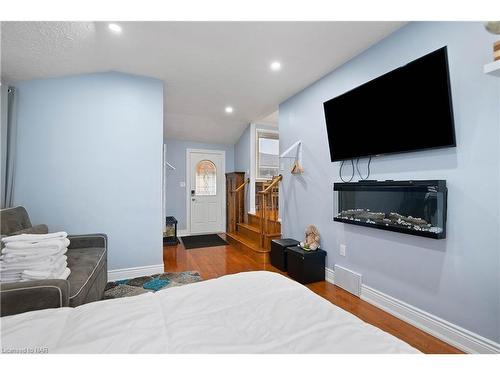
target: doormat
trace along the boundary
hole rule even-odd
[[[226,241],[216,234],[211,234],[207,235],[199,235],[180,237],[186,249],[191,249],[207,247],[219,246],[223,246],[230,245]]]
[[[198,282],[203,280],[197,271],[186,271],[184,272],[171,272],[159,274],[155,274],[150,276],[143,276],[135,278],[108,282],[105,288],[103,299],[111,299],[134,296],[150,292],[155,292],[160,290],[192,283]]]

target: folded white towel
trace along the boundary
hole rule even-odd
[[[45,270],[50,268],[51,264],[49,263],[36,263],[38,264],[28,265],[11,265],[7,266],[3,265],[0,269],[0,272],[4,273],[9,271],[16,272],[22,272],[25,270]]]
[[[44,248],[55,248],[60,249],[70,246],[70,241],[66,238],[59,238],[57,239],[49,239],[41,241],[34,242],[20,241],[9,242],[5,244],[5,249],[30,250],[36,251],[37,249]]]
[[[67,279],[71,271],[67,266],[67,257],[65,254],[70,243],[66,232],[58,232],[40,235],[34,234],[24,234],[1,238],[5,245],[0,254],[0,282],[11,282],[33,280],[53,279],[56,278]]]
[[[11,236],[6,237],[2,238],[2,242],[7,243],[18,241],[36,242],[50,239],[63,238],[67,238],[67,233],[62,231],[60,232],[51,233],[43,234],[23,234]]]
[[[67,257],[65,256],[63,257],[62,257],[53,263],[51,267],[50,268],[54,273],[62,268],[64,269],[67,265]]]
[[[4,261],[0,262],[0,272],[12,272],[28,270],[51,270],[60,266],[62,263],[67,261],[67,257],[64,255],[59,255],[54,257],[50,257],[44,260],[40,260],[36,262],[6,262]]]
[[[25,270],[22,272],[22,276],[25,277],[38,278],[40,279],[53,278],[61,274],[66,267],[68,263],[64,262],[60,264],[51,268],[43,269],[33,269]]]
[[[22,272],[23,271],[15,270],[3,270],[1,271],[0,272],[0,276],[4,276],[7,277],[15,275]]]
[[[27,249],[18,249],[4,248],[2,251],[2,255],[25,256],[36,256],[34,255],[43,256],[48,256],[55,255],[60,253],[64,253],[68,250],[66,247],[62,248],[52,247],[47,248]]]
[[[22,273],[22,271],[16,270],[6,270],[4,271],[0,271],[0,277],[9,277],[14,276],[18,274]]]
[[[63,267],[62,267],[58,270],[54,272],[50,273],[37,272],[31,271],[27,271],[23,272],[21,276],[23,281],[35,280],[54,279],[67,279],[70,273],[70,269],[65,266]]]
[[[62,273],[56,278],[59,279],[67,279],[71,273],[71,271],[67,266]]]
[[[0,276],[0,282],[17,282],[22,280],[22,278],[21,274],[19,274],[14,277],[8,277]]]
[[[10,253],[6,254],[0,256],[0,261],[7,265],[7,264],[18,263],[30,263],[30,262],[34,263],[42,261],[49,259],[53,261],[62,256],[66,253],[67,249],[62,249],[62,250],[52,255],[48,256],[44,254],[24,255],[18,255],[14,253]]]

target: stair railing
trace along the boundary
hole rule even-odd
[[[232,217],[234,218],[234,222],[231,223],[231,231],[234,232],[236,231],[237,224],[244,222],[244,209],[245,205],[244,203],[244,199],[240,199],[240,195],[244,192],[245,186],[250,183],[250,179],[248,178],[235,189],[231,191],[233,202],[233,213]]]
[[[282,179],[282,175],[280,174],[272,180],[271,184],[267,188],[257,193],[261,195],[261,199],[260,222],[260,246],[263,247],[265,246],[265,238],[269,233],[268,229],[269,223],[269,213],[267,208],[269,203],[271,204],[271,208],[274,212],[274,202],[273,202],[275,198],[274,194],[275,188],[279,183]],[[274,220],[278,219],[275,216]],[[276,214],[273,215],[276,216]]]

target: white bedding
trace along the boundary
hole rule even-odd
[[[303,286],[277,273],[260,271],[242,273],[138,296],[90,303],[79,307],[42,310],[1,318],[2,349],[6,350],[30,348],[47,348],[49,353],[417,353],[418,351],[407,344],[330,303]]]

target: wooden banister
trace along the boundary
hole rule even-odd
[[[267,201],[270,200],[271,206],[274,198],[272,193],[273,193],[275,186],[279,184],[282,179],[282,175],[278,175],[277,177],[273,178],[272,182],[267,188],[262,191],[259,191],[258,194],[261,194],[261,203],[260,228],[260,246],[264,248],[265,244],[266,236],[268,232],[268,220]]]
[[[241,205],[242,199],[238,199],[240,192],[243,191],[246,185],[249,184],[250,180],[248,177],[244,182],[237,187],[237,188],[230,191],[232,195],[233,201],[233,215],[235,222],[231,225],[231,229],[233,232],[237,230],[236,229],[238,223],[244,222],[244,202],[242,208]]]
[[[236,188],[237,189],[232,190],[232,193],[236,193],[242,190],[243,188],[244,190],[245,185],[250,183],[250,179],[248,177],[241,185]]]
[[[257,194],[268,194],[273,188],[275,186],[282,180],[282,175],[279,175],[273,179],[271,183],[265,190],[257,192],[259,193]]]

